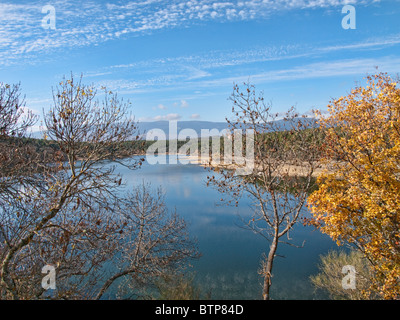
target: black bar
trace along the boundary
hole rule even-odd
[[[205,320],[212,319],[285,319],[289,317],[320,318],[336,318],[341,319],[355,316],[358,320],[363,315],[380,314],[384,316],[394,311],[396,315],[400,305],[400,301],[339,301],[317,300],[313,301],[307,300],[273,300],[269,301],[229,300],[174,301],[154,300],[126,301],[102,300],[104,301],[0,301],[0,307],[2,312],[10,311],[10,315],[19,314],[25,312],[54,319],[61,317],[72,320],[85,314],[89,314],[91,319],[96,316],[110,320],[116,320],[123,317],[124,320],[146,319],[201,319]]]

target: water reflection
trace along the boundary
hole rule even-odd
[[[202,254],[201,258],[192,265],[196,274],[196,279],[204,292],[211,292],[211,299],[261,299],[262,279],[258,273],[262,254],[268,250],[269,245],[264,238],[240,227],[243,223],[240,218],[250,217],[251,213],[249,202],[244,199],[240,202],[238,207],[218,206],[218,202],[221,197],[218,191],[206,186],[206,178],[209,172],[198,165],[166,164],[149,165],[146,161],[140,170],[131,171],[123,167],[117,167],[129,186],[140,184],[144,181],[151,183],[154,188],[161,186],[166,194],[166,203],[171,209],[176,208],[177,212],[187,221],[192,235],[198,239],[199,249]],[[309,279],[310,275],[316,273],[320,254],[324,254],[337,246],[326,236],[310,227],[305,227],[299,224],[290,234],[297,244],[305,243],[304,248],[296,248],[281,244],[277,253],[286,257],[275,259],[271,295],[273,299],[307,299],[324,298],[315,295]]]

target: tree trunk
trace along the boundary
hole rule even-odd
[[[263,287],[263,299],[266,300],[270,300],[270,289],[272,282],[271,280],[272,276],[272,269],[276,251],[277,249],[278,239],[277,235],[275,235],[270,247],[270,250],[268,256],[265,261],[263,267],[264,282]]]

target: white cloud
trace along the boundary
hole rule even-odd
[[[188,25],[201,21],[217,20],[223,22],[234,20],[249,20],[259,18],[268,18],[274,11],[301,10],[336,7],[356,2],[352,0],[286,0],[270,1],[254,0],[244,1],[222,0],[218,2],[210,0],[195,0],[187,1],[181,0],[163,1],[159,0],[133,1],[123,4],[114,0],[106,4],[95,1],[82,1],[54,0],[51,4],[56,9],[56,30],[46,30],[41,27],[41,20],[46,16],[40,12],[44,2],[38,1],[32,1],[22,4],[8,2],[0,2],[0,65],[7,65],[17,62],[21,59],[25,61],[33,62],[37,54],[55,50],[61,50],[67,48],[94,45],[130,34],[136,34],[151,31]],[[357,6],[373,3],[377,0],[364,0],[357,1]]]
[[[181,108],[187,108],[189,106],[187,101],[186,100],[182,100],[180,101],[181,105],[180,103]]]
[[[194,119],[200,119],[200,115],[198,114],[192,114],[190,117],[190,119],[196,120]]]
[[[400,34],[389,35],[384,37],[371,39],[366,40],[361,42],[349,44],[344,44],[340,45],[323,47],[318,49],[318,51],[323,52],[330,52],[342,50],[350,50],[365,49],[377,47],[385,47],[400,44]]]
[[[165,121],[179,120],[183,117],[182,116],[176,113],[169,113],[171,114],[163,115],[158,115],[153,118],[152,119],[156,121],[166,120]]]
[[[86,78],[91,77],[98,77],[111,74],[111,71],[106,71],[108,72],[87,72],[82,75]]]

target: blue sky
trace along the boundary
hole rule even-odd
[[[132,112],[140,121],[163,120],[191,120],[224,121],[231,111],[230,95],[234,84],[249,81],[271,101],[275,112],[283,112],[293,105],[304,114],[313,108],[324,109],[331,99],[348,93],[357,81],[361,82],[367,73],[375,73],[376,69],[393,74],[400,73],[400,0],[368,0],[359,1],[341,0],[248,0],[191,1],[172,0],[118,1],[114,0],[82,1],[51,0],[47,1],[18,1],[2,0],[0,4],[0,81],[8,83],[20,82],[29,108],[40,114],[51,105],[51,88],[72,72],[78,77],[82,72],[84,83],[107,87],[132,102]],[[348,3],[356,8],[356,29],[342,29],[343,8]],[[46,4],[55,8],[55,29],[43,29],[41,20],[47,15],[41,11]]]

